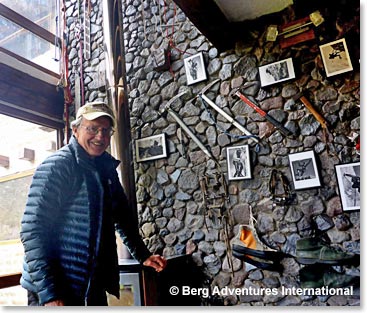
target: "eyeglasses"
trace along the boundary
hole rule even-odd
[[[113,128],[100,128],[92,126],[88,126],[80,125],[80,127],[84,128],[90,136],[91,135],[96,135],[100,132],[101,132],[103,136],[109,136],[109,137],[113,135],[115,131]]]

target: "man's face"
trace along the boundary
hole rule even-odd
[[[83,118],[81,124],[73,129],[74,134],[78,142],[91,157],[96,157],[102,155],[109,145],[111,136],[110,137],[109,131],[111,128],[111,122],[109,118],[103,116],[93,120],[87,120]],[[98,128],[98,132],[96,135],[94,131]]]

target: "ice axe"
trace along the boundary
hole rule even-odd
[[[290,136],[295,134],[285,127],[278,121],[271,116],[266,112],[264,111],[252,101],[244,95],[239,91],[239,88],[235,88],[237,89],[232,90],[230,94],[231,96],[235,95],[239,97],[242,101],[252,108],[259,114],[263,117],[279,130],[282,133],[286,136]]]
[[[171,107],[171,104],[175,102],[176,100],[182,96],[187,93],[187,91],[183,91],[176,95],[168,101],[166,105],[165,104],[165,109],[174,119],[188,135],[209,158],[214,159],[213,155],[211,153],[201,142],[198,138],[188,127]]]
[[[320,124],[323,130],[324,141],[327,142],[330,134],[327,123],[326,119],[317,111],[311,103],[306,97],[302,95],[299,99],[304,105],[311,113],[314,117]]]
[[[223,110],[217,106],[214,102],[207,97],[204,93],[220,80],[221,79],[218,79],[205,86],[198,95],[201,99],[202,99],[227,120],[238,129],[245,134],[251,139],[255,141],[257,144],[260,140],[250,132],[243,126],[237,121]]]
[[[321,125],[321,126],[323,129],[327,129],[327,123],[324,117],[319,113],[316,110],[313,106],[305,96],[301,96],[300,99],[300,100],[305,106],[312,114],[315,118]]]

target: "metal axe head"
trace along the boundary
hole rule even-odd
[[[217,79],[213,81],[208,84],[202,88],[202,90],[193,98],[187,102],[188,104],[194,102],[200,95],[205,93],[207,91],[214,85],[220,81],[220,79]]]
[[[187,89],[186,91],[181,92],[170,99],[165,106],[165,109],[169,109],[172,103],[178,99],[178,98],[187,93]]]
[[[217,79],[211,82],[202,89],[199,93],[199,94],[203,94],[208,90],[219,81],[221,80],[219,79]]]
[[[235,98],[237,92],[241,90],[242,87],[240,86],[241,87],[237,87],[231,90],[229,94],[229,97],[234,98]]]
[[[248,93],[246,93],[246,89],[256,86],[259,83],[255,82],[246,82],[244,85],[237,87],[231,90],[228,97],[235,98],[236,94],[239,92],[248,96]]]
[[[170,108],[172,103],[178,99],[180,97],[187,93],[188,92],[187,90],[182,92],[181,92],[169,100],[165,106],[165,110],[169,109]],[[219,81],[221,80],[219,79],[217,79],[211,82],[207,85],[200,91],[198,95],[205,93],[208,90],[215,84]],[[196,96],[189,101],[186,103],[189,103],[193,101],[198,97]]]

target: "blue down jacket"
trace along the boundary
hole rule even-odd
[[[21,284],[24,288],[38,294],[41,305],[54,299],[63,299],[74,298],[85,299],[92,274],[95,268],[101,234],[101,224],[104,200],[104,190],[101,180],[101,176],[108,181],[109,203],[115,229],[111,228],[109,236],[102,236],[111,238],[107,243],[105,239],[103,245],[114,245],[108,247],[104,246],[104,251],[113,251],[112,255],[103,255],[104,259],[109,260],[107,268],[102,268],[108,293],[119,296],[119,285],[118,264],[114,231],[116,229],[133,256],[141,263],[151,255],[139,235],[138,230],[127,207],[127,199],[118,178],[116,168],[119,162],[106,152],[101,157],[90,159],[84,149],[77,142],[73,136],[70,143],[49,157],[37,168],[31,184],[24,214],[21,223],[21,238],[25,252],[25,258]]]

